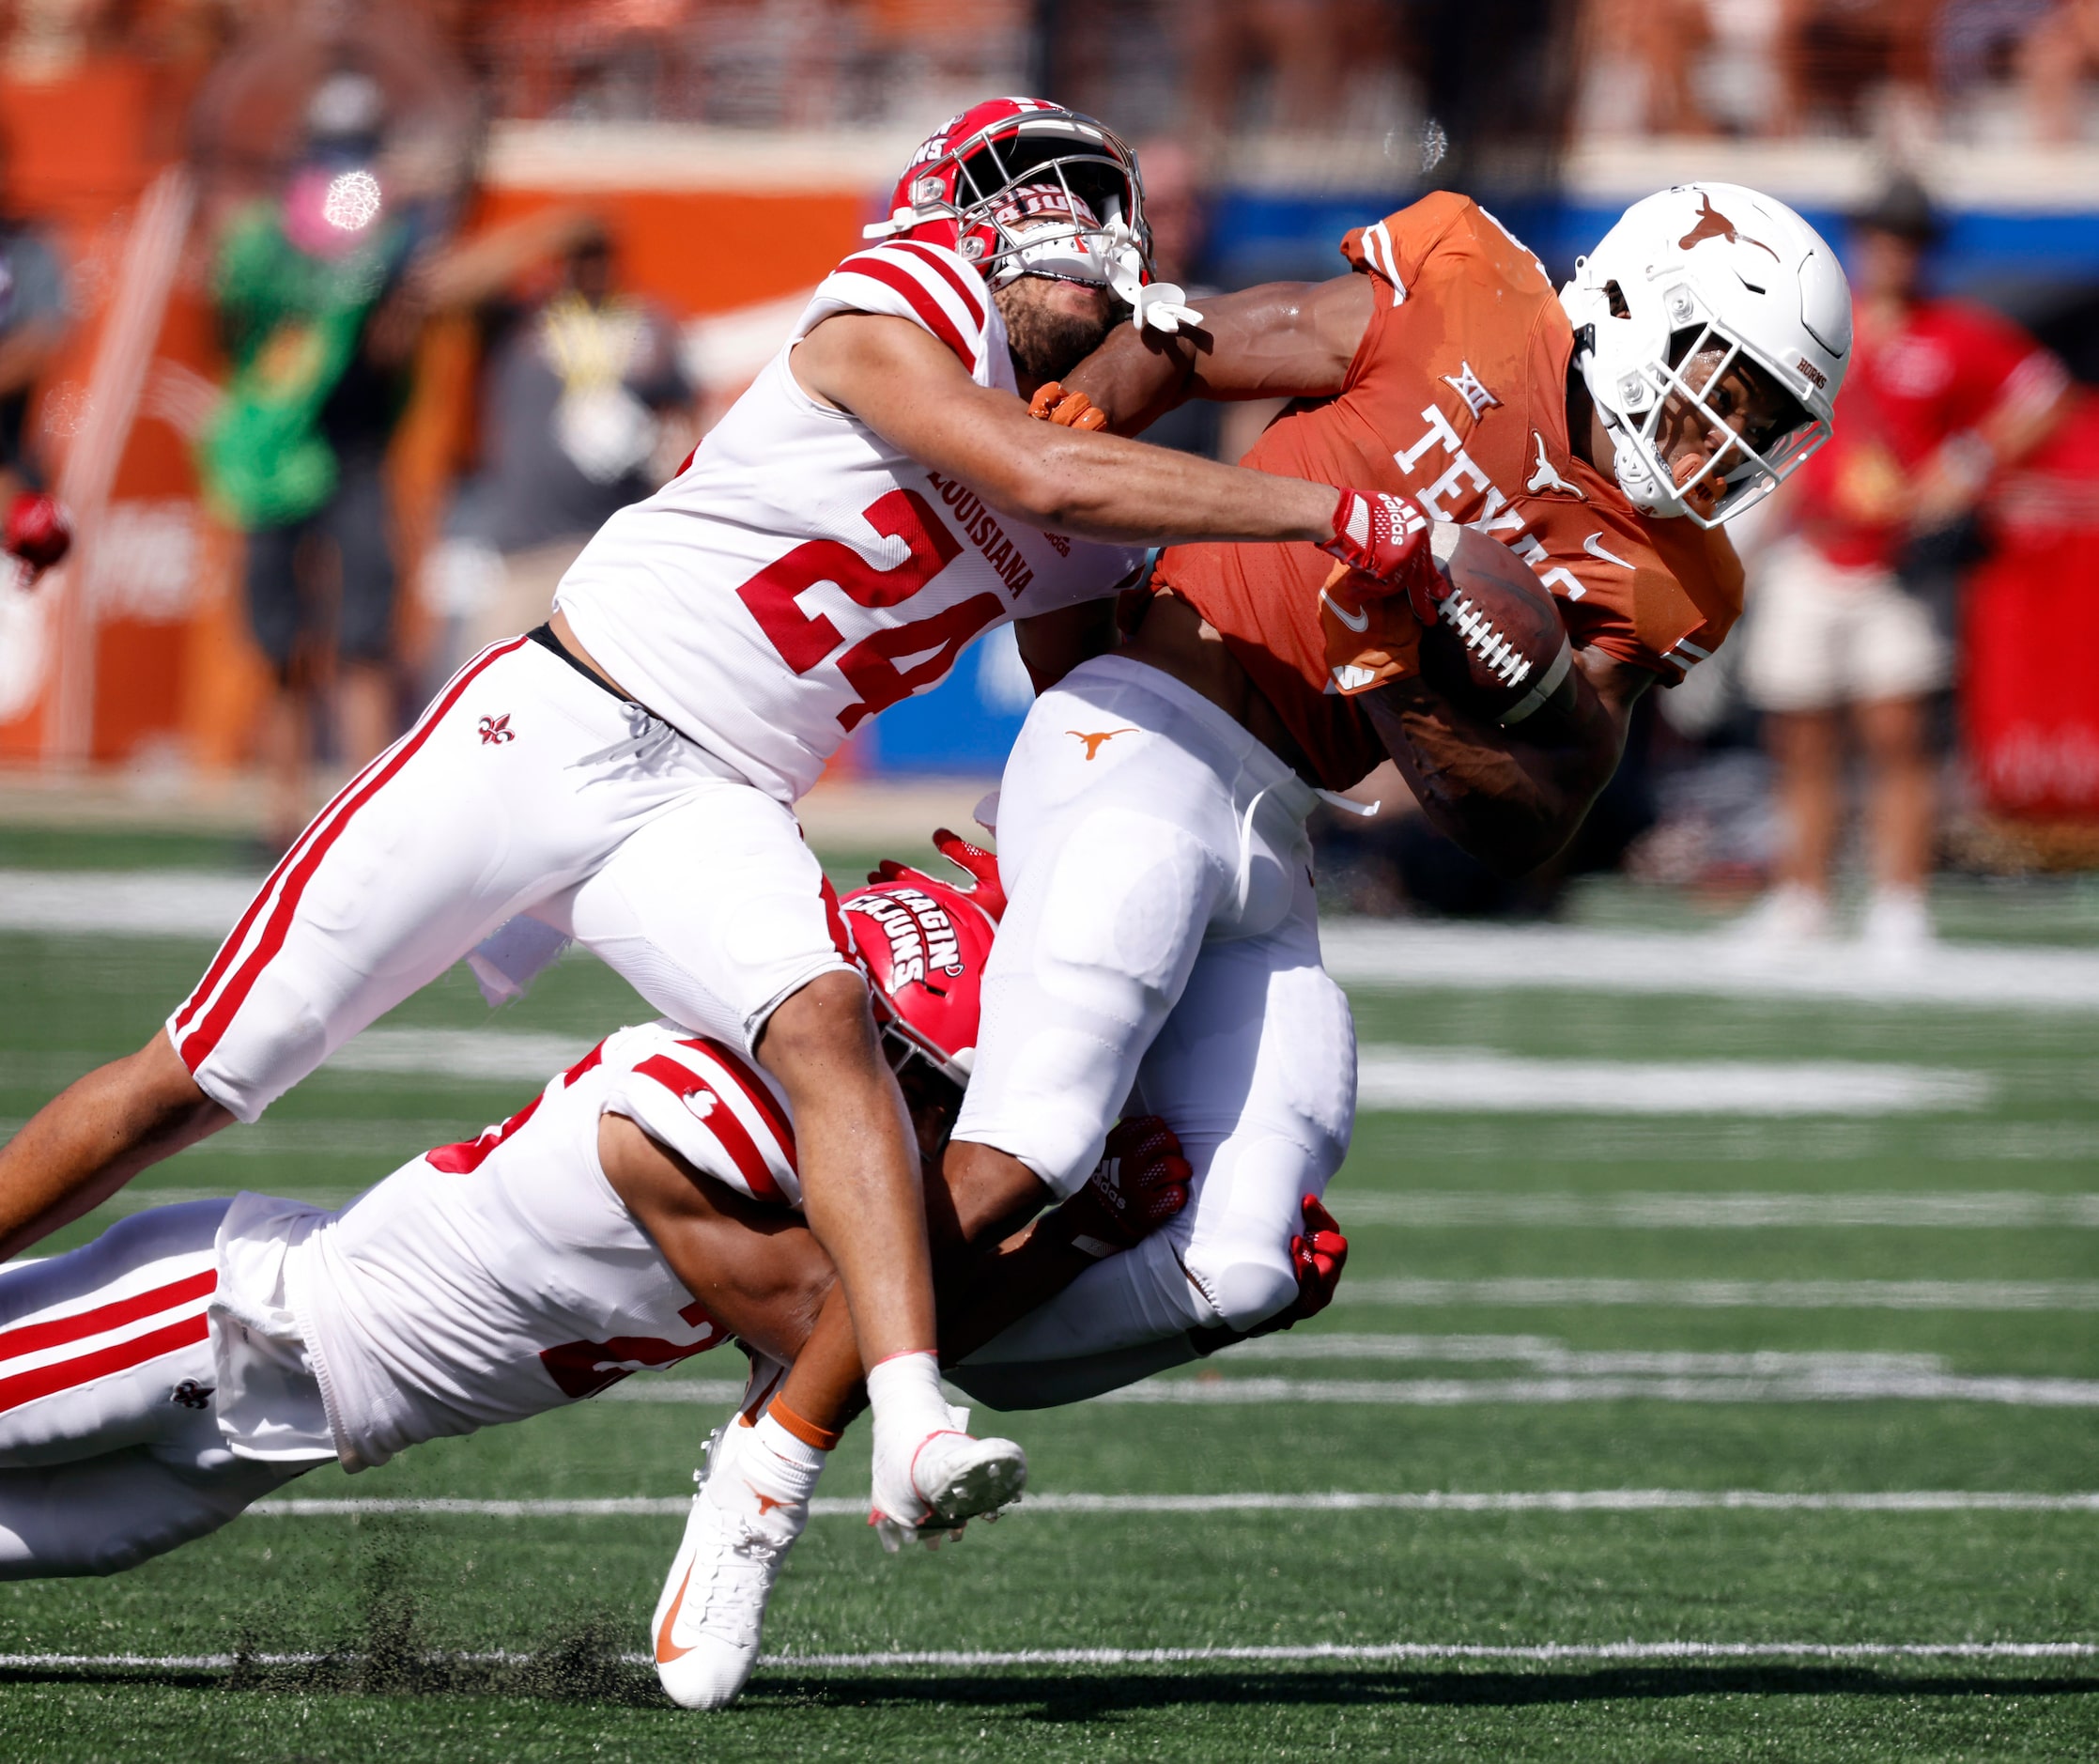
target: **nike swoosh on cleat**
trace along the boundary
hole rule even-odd
[[[1321,601],[1346,627],[1360,634],[1366,631],[1369,624],[1369,614],[1367,609],[1351,616],[1322,589],[1320,596]]]
[[[1598,532],[1590,534],[1583,542],[1583,549],[1590,555],[1630,571],[1635,570],[1635,565],[1612,552],[1601,545],[1602,534]]]
[[[674,1624],[682,1609],[683,1600],[689,1583],[690,1569],[690,1564],[659,1629],[656,1641],[656,1661],[661,1664],[671,1663],[691,1651],[690,1648],[674,1646],[671,1640]]]

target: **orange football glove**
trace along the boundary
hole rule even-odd
[[[1029,414],[1035,418],[1058,426],[1091,431],[1104,430],[1107,426],[1107,416],[1082,392],[1068,392],[1059,382],[1053,380],[1043,384],[1030,400]]]
[[[1384,584],[1336,562],[1320,587],[1319,606],[1325,656],[1333,686],[1342,696],[1352,696],[1396,678],[1409,677],[1419,672],[1419,648],[1423,627],[1407,595],[1390,593]]]

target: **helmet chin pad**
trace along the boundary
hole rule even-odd
[[[1084,199],[1059,184],[1042,183],[1019,187],[1009,193],[1013,200],[996,209],[992,220],[1009,243],[987,272],[995,289],[1028,273],[1093,286],[1110,286],[1114,274],[1113,255],[1123,242],[1104,228]]]

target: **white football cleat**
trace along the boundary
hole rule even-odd
[[[721,1709],[738,1697],[758,1658],[766,1604],[789,1549],[809,1521],[808,1501],[782,1502],[762,1493],[740,1472],[739,1460],[754,1431],[733,1421],[710,1441],[709,1462],[652,1619],[653,1652],[660,1683],[672,1701],[687,1709]]]
[[[934,1546],[945,1536],[959,1537],[966,1521],[980,1516],[988,1519],[1020,1499],[1026,1481],[1026,1451],[1016,1443],[999,1438],[977,1439],[966,1433],[967,1410],[949,1410],[951,1427],[923,1436],[906,1452],[885,1452],[877,1436],[870,1521],[885,1548],[894,1554],[907,1540],[919,1539]]]
[[[1775,953],[1793,952],[1826,941],[1831,936],[1832,922],[1828,899],[1816,890],[1793,883],[1783,883],[1774,887],[1753,906],[1727,926],[1726,935],[1738,944]]]

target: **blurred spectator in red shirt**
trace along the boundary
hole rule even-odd
[[[1793,534],[1768,553],[1757,580],[1742,662],[1747,694],[1764,711],[1785,839],[1773,890],[1744,923],[1745,930],[1783,942],[1823,936],[1829,931],[1829,877],[1839,830],[1845,711],[1865,757],[1874,894],[1861,931],[1867,943],[1895,955],[1918,950],[1932,937],[1923,892],[1933,849],[1934,793],[1924,714],[1927,697],[1949,681],[1949,649],[1924,603],[1905,588],[1898,565],[1918,539],[1946,533],[1968,515],[1999,469],[2021,459],[2047,436],[2067,406],[2068,377],[2060,363],[2008,319],[1978,307],[1922,294],[1922,262],[1939,226],[1922,187],[1903,177],[1851,224],[1857,352],[1836,409],[1835,435],[1792,485]]]

